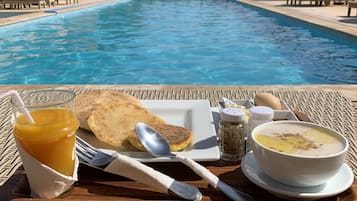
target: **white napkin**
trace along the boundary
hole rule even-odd
[[[77,156],[75,156],[75,169],[72,176],[67,176],[60,173],[54,170],[48,166],[40,162],[25,151],[17,141],[17,146],[29,182],[31,190],[31,196],[39,198],[55,198],[59,196],[64,193],[71,188],[75,181],[77,181],[77,171],[79,163]]]
[[[157,171],[150,167],[139,162],[134,159],[118,153],[114,153],[113,155],[116,159],[111,162],[104,170],[104,171],[123,176],[124,177],[129,178],[133,180],[153,187],[163,193],[168,193],[168,189],[170,189],[175,181],[174,179],[158,171]]]

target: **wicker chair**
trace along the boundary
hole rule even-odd
[[[348,11],[347,16],[350,16],[351,12],[352,7],[353,8],[356,8],[357,10],[357,1],[349,1],[348,4]]]
[[[47,0],[1,0],[1,4],[2,4],[4,8],[5,8],[8,4],[10,8],[15,8],[20,9],[28,7],[26,6],[31,7],[33,5],[38,5],[39,10],[40,9],[42,5],[45,8],[47,4]]]

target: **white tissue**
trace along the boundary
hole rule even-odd
[[[114,153],[115,158],[104,170],[104,171],[123,176],[124,177],[129,178],[133,180],[153,187],[163,193],[168,193],[168,188],[169,190],[175,180],[172,178],[158,171],[157,171],[150,167],[134,159],[124,155],[118,153]]]
[[[77,156],[75,156],[75,164],[73,174],[72,176],[67,176],[60,173],[56,171],[44,164],[40,162],[33,157],[25,151],[19,143],[17,143],[17,147],[29,182],[31,190],[31,196],[38,198],[54,198],[58,197],[70,189],[77,180],[77,171],[79,163]]]

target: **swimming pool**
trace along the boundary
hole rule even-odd
[[[281,84],[357,84],[357,44],[346,38],[306,24],[230,0],[131,0],[65,14],[58,15],[0,28],[0,84],[195,84],[199,85],[212,84],[222,85]]]

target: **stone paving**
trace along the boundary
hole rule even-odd
[[[57,0],[60,2],[54,6],[49,6],[38,8],[38,6],[33,6],[29,8],[15,9],[6,8],[0,8],[0,26],[30,20],[41,17],[44,17],[57,14],[58,13],[69,12],[81,9],[100,5],[114,2],[119,0],[81,0],[77,3],[67,4],[65,0]]]
[[[310,5],[308,1],[303,1],[303,5],[290,6],[292,5],[287,5],[286,0],[238,0],[241,2],[265,9],[295,18],[311,23],[324,27],[340,31],[349,34],[353,36],[357,36],[357,22],[356,9],[352,10],[350,17],[347,17],[348,6],[343,4],[331,4],[327,6],[320,6]]]

